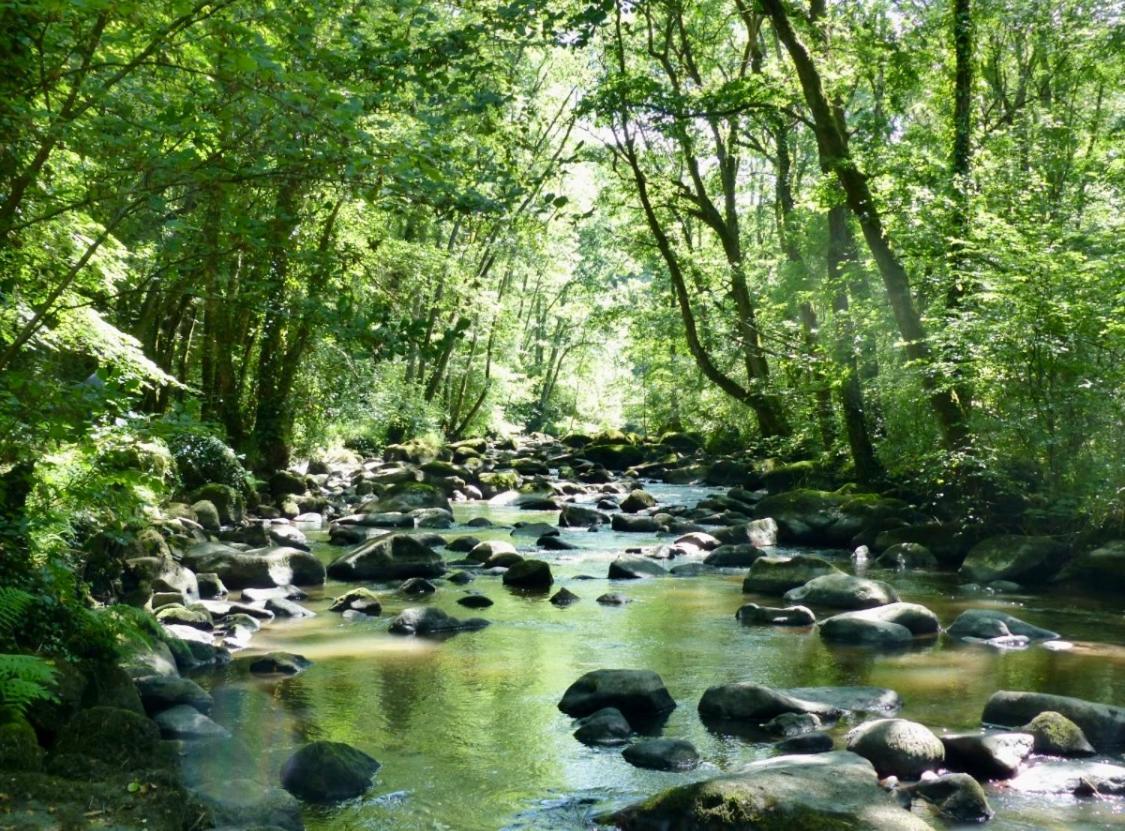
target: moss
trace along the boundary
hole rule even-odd
[[[217,483],[208,483],[191,492],[190,499],[193,504],[202,501],[207,501],[213,504],[218,512],[220,521],[226,524],[241,522],[245,511],[245,503],[243,495],[228,485]]]
[[[35,731],[26,720],[21,719],[0,724],[0,770],[27,771],[38,771],[41,767],[44,753],[38,742]]]
[[[1066,716],[1054,711],[1044,711],[1038,715],[1022,729],[1034,736],[1034,752],[1052,755],[1072,756],[1092,754],[1094,751],[1081,728]]]
[[[130,711],[144,716],[144,710],[139,694],[131,677],[119,666],[112,664],[91,667],[89,674],[89,681],[84,693],[83,705],[87,707],[106,706]]]
[[[55,672],[55,676],[52,691],[56,697],[53,701],[39,700],[32,703],[26,713],[27,719],[45,746],[49,747],[61,733],[64,727],[81,707],[87,684],[87,678],[75,664],[57,659],[51,662]]]
[[[152,765],[158,756],[160,737],[159,729],[151,720],[134,712],[112,707],[94,707],[78,713],[67,725],[56,745],[57,753],[73,753],[90,757],[122,769],[130,769]]]

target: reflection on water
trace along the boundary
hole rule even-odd
[[[367,796],[331,809],[309,809],[305,819],[312,829],[587,829],[591,815],[677,783],[710,776],[771,754],[765,744],[707,729],[695,713],[699,697],[712,684],[745,679],[780,687],[857,684],[893,687],[905,699],[903,714],[938,730],[976,727],[986,698],[997,689],[1033,689],[1109,702],[1125,702],[1125,624],[1119,610],[1087,598],[952,596],[957,582],[952,575],[914,575],[892,578],[903,597],[932,607],[946,623],[969,606],[997,606],[1062,633],[1077,646],[1072,651],[1054,652],[1039,647],[1010,653],[940,642],[916,650],[890,654],[825,646],[814,631],[742,627],[733,614],[743,601],[740,573],[613,583],[604,579],[607,562],[625,548],[656,544],[655,536],[562,529],[581,550],[535,554],[551,562],[557,580],[583,599],[569,608],[556,608],[542,595],[522,595],[503,588],[499,578],[482,576],[464,589],[444,582],[432,598],[408,600],[381,586],[385,613],[378,619],[352,623],[324,610],[343,585],[330,583],[307,601],[317,618],[273,624],[255,636],[254,652],[277,649],[302,653],[316,662],[305,674],[284,681],[250,678],[236,662],[225,674],[211,679],[217,720],[232,727],[249,748],[250,762],[214,758],[215,766],[253,764],[274,781],[283,760],[300,744],[313,738],[346,741],[370,753],[384,765]],[[621,759],[619,750],[587,748],[572,738],[573,724],[555,706],[564,689],[582,673],[601,667],[644,668],[659,671],[679,705],[664,727],[664,735],[693,741],[706,763],[689,774],[635,769]],[[993,788],[994,829],[1109,828],[1125,824],[1125,814],[1114,805]],[[482,612],[493,626],[439,642],[388,635],[388,620],[405,607],[427,602],[461,618],[472,614],[454,602],[467,589],[485,592],[496,604]],[[508,526],[515,521],[555,521],[555,514],[472,503],[455,506],[459,523],[479,515]],[[660,502],[693,503],[709,493],[709,489],[652,485]],[[510,529],[458,527],[442,534],[511,539]],[[624,592],[635,601],[620,608],[597,605],[593,598],[609,590]],[[326,561],[340,551],[322,544],[317,551]],[[530,538],[512,540],[524,552],[535,550]]]

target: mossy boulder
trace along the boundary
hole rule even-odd
[[[1060,575],[1060,579],[1079,584],[1085,588],[1101,592],[1125,592],[1125,540],[1114,540],[1106,543],[1096,548],[1079,553],[1065,568]]]
[[[736,773],[672,788],[642,802],[596,818],[596,822],[627,831],[737,831],[741,829],[771,831],[925,831],[932,826],[901,807],[889,793],[880,788],[875,771],[867,761],[849,752],[832,752],[813,755],[783,756],[753,763]]]
[[[608,469],[622,471],[645,462],[648,454],[645,447],[621,442],[612,443],[597,443],[589,445],[581,451],[582,457],[596,464],[602,465]]]
[[[21,718],[17,720],[0,723],[0,771],[37,771],[41,769],[44,752],[39,744],[35,731],[27,721]]]
[[[1096,751],[1090,744],[1081,728],[1071,720],[1060,713],[1052,711],[1045,711],[1040,713],[1021,729],[1034,737],[1033,752],[1039,754],[1068,757],[1093,755]]]
[[[284,788],[300,799],[311,802],[330,803],[353,798],[362,794],[370,787],[371,779],[380,767],[380,763],[364,752],[344,743],[325,741],[317,741],[305,746],[292,755],[284,764],[281,771],[281,783]]]
[[[140,695],[131,676],[119,666],[111,664],[90,667],[88,674],[88,682],[83,695],[83,706],[87,707],[106,706],[127,710],[144,715],[144,709]]]
[[[276,500],[291,495],[299,495],[305,493],[308,489],[308,481],[304,475],[293,471],[281,470],[274,473],[269,477],[268,484],[271,496]]]
[[[32,702],[25,713],[26,718],[45,746],[50,747],[68,723],[81,708],[88,681],[82,670],[74,664],[60,659],[50,661],[54,671],[54,677],[50,687],[54,696],[53,700],[40,699]]]
[[[224,585],[232,589],[261,588],[292,585],[297,586],[322,585],[325,579],[325,567],[316,556],[309,552],[288,547],[243,551],[218,543],[202,543],[191,547],[183,554],[183,562],[197,572],[209,572],[217,575]]]
[[[137,769],[151,766],[158,757],[160,746],[160,731],[153,721],[134,712],[112,707],[94,707],[80,711],[66,726],[55,746],[55,752],[63,754],[70,753],[87,756],[121,769]]]
[[[762,476],[763,484],[771,494],[777,494],[800,488],[831,488],[837,483],[834,476],[819,463],[812,460],[803,460],[785,463],[772,460],[764,465]]]
[[[1001,535],[983,540],[969,551],[960,569],[960,573],[970,580],[982,583],[1004,580],[1012,581],[1025,585],[1037,585],[1045,583],[1057,574],[1070,558],[1069,551],[1063,543],[1051,537],[1012,535]]]
[[[848,750],[862,756],[870,761],[880,776],[895,776],[905,779],[917,780],[925,772],[939,769],[945,757],[945,748],[941,740],[925,725],[905,719],[879,719],[864,723],[850,731],[846,737]]]
[[[242,493],[229,485],[218,483],[208,483],[191,492],[190,499],[198,514],[197,503],[201,501],[210,502],[217,510],[220,522],[224,524],[233,524],[241,522],[245,514],[245,501]]]
[[[334,579],[379,581],[400,580],[416,577],[430,578],[440,576],[446,569],[440,554],[413,536],[402,534],[389,534],[369,541],[333,561],[327,568],[327,574]]]
[[[802,545],[834,547],[849,547],[858,542],[873,542],[879,532],[892,525],[901,524],[914,516],[915,512],[908,504],[900,500],[875,494],[800,489],[765,497],[753,509],[754,516],[760,518],[771,517],[778,523],[781,542]]]
[[[775,595],[781,595],[792,589],[803,585],[820,576],[834,574],[843,574],[840,570],[823,558],[807,555],[794,555],[792,556],[766,556],[755,559],[743,583],[743,591]]]
[[[554,581],[549,564],[541,560],[529,559],[522,559],[509,567],[503,576],[503,582],[506,586],[531,590],[546,591]]]
[[[955,523],[923,522],[888,528],[877,534],[872,547],[875,551],[884,552],[894,546],[901,544],[912,544],[922,546],[932,554],[944,568],[956,568],[960,566],[970,546],[970,540]]]
[[[362,513],[408,513],[419,508],[439,508],[452,513],[452,508],[444,490],[436,485],[425,482],[409,481],[392,485],[378,498],[364,503],[358,510]]]

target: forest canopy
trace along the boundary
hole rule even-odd
[[[538,431],[561,433],[621,429],[626,440],[692,433],[711,451],[818,464],[865,484],[911,488],[971,519],[997,512],[1022,527],[1046,532],[1125,525],[1124,31],[1120,5],[1110,0],[864,0],[852,4],[779,0],[602,0],[579,2],[382,0],[279,2],[233,0],[3,0],[0,8],[0,454],[4,568],[24,581],[91,579],[88,562],[107,538],[124,545],[162,495],[219,479],[251,491],[267,476],[336,449]]]

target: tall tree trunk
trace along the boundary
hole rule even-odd
[[[922,320],[915,306],[907,273],[894,251],[883,229],[882,219],[865,174],[859,170],[848,148],[846,126],[839,121],[824,91],[819,72],[810,53],[798,38],[781,0],[758,0],[770,16],[778,36],[794,64],[807,103],[812,115],[821,163],[835,174],[843,189],[849,207],[857,218],[870,251],[880,270],[889,302],[905,345],[906,354],[918,367],[921,381],[936,419],[946,449],[963,449],[969,439],[965,415],[933,357]]]

